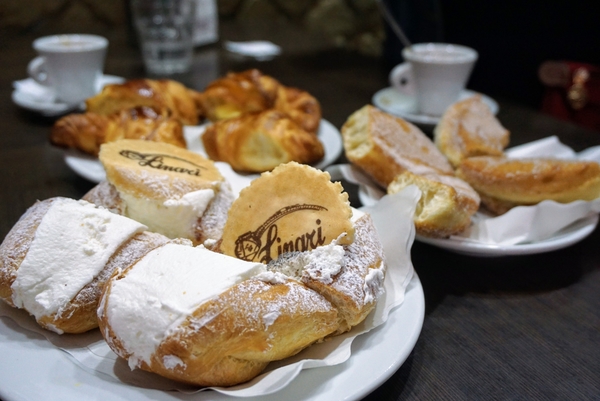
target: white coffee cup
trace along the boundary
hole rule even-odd
[[[108,40],[100,36],[84,34],[68,34],[42,37],[35,40],[33,46],[39,56],[33,59],[28,66],[28,75],[41,85],[52,88],[56,95],[57,100],[69,104],[77,104],[97,93],[100,80],[102,76],[108,44]]]
[[[389,76],[390,84],[399,91],[405,94],[416,98],[418,112],[429,115],[440,116],[453,103],[458,100],[460,94],[465,88],[479,54],[474,49],[460,45],[441,43],[422,43],[406,47],[402,52],[405,62],[393,68]]]

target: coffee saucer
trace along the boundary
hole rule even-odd
[[[39,84],[31,78],[28,78],[14,83],[14,89],[11,96],[13,102],[17,105],[23,108],[40,114],[44,116],[51,117],[58,116],[74,110],[84,110],[84,104],[72,105],[56,100],[49,89]],[[110,75],[103,75],[99,81],[98,92],[105,86],[109,84],[121,83],[126,80],[121,77]]]
[[[417,109],[416,98],[402,93],[391,87],[380,90],[373,95],[372,101],[375,106],[386,112],[403,118],[413,123],[429,126],[435,126],[439,121],[441,116],[436,116],[418,113]],[[497,114],[499,107],[496,101],[487,96],[477,92],[469,90],[463,90],[459,96],[459,100],[463,100],[469,97],[476,95],[482,96],[483,101],[488,105],[493,113]]]

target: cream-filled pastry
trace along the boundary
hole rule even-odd
[[[208,239],[216,240],[220,238],[228,210],[234,197],[229,185],[215,166],[213,162],[193,152],[166,144],[132,140],[121,140],[102,146],[99,157],[106,172],[107,181],[100,184],[84,196],[85,200],[101,205],[147,225],[149,230],[160,233],[170,238],[186,238],[200,244]]]

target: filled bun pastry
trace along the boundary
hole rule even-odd
[[[399,117],[395,117],[370,105],[366,105],[352,114],[343,125],[341,130],[346,157],[349,161],[362,169],[384,188],[388,186],[398,174],[407,171],[420,175],[429,173],[447,175],[454,175],[454,170],[446,158],[420,129]]]
[[[398,193],[409,185],[415,185],[420,189],[422,194],[417,204],[414,219],[415,227],[417,234],[428,237],[443,238],[460,233],[467,229],[471,223],[471,217],[478,211],[480,204],[480,198],[476,191],[466,182],[457,177],[445,175],[433,174],[418,175],[405,171],[397,176],[390,184],[387,189],[388,194]]]
[[[115,270],[133,264],[146,253],[168,241],[167,237],[145,231],[145,226],[133,220],[115,214],[87,202],[64,198],[52,198],[36,203],[28,209],[7,235],[0,247],[0,298],[11,306],[26,310],[43,328],[59,333],[81,333],[98,327],[97,308],[103,286]]]
[[[436,145],[455,168],[459,166],[461,161],[466,158],[476,156],[502,156],[505,148],[509,145],[510,135],[508,130],[501,125],[481,96],[477,95],[455,103],[446,110],[434,130],[434,140]]]
[[[112,142],[121,139],[135,139],[168,143],[179,147],[186,148],[186,143],[183,133],[183,127],[179,120],[158,113],[153,109],[145,106],[122,110],[114,114],[107,115],[90,112],[69,114],[56,121],[51,129],[50,142],[56,146],[78,150],[94,156],[98,155],[101,145],[108,142]]]
[[[501,214],[516,206],[523,205],[533,205],[545,200],[552,200],[562,203],[567,203],[578,200],[592,200],[600,197],[600,166],[597,162],[588,161],[538,158],[522,159],[516,159],[488,156],[479,156],[463,160],[456,172],[457,176],[468,182],[481,196],[482,204],[496,214]]]
[[[98,312],[101,332],[115,353],[128,361],[130,367],[143,369],[182,382],[203,386],[229,386],[250,380],[262,372],[270,362],[286,358],[329,336],[346,331],[359,322],[372,310],[383,290],[385,267],[382,248],[369,215],[351,209],[339,183],[331,183],[327,174],[296,163],[289,163],[264,174],[243,190],[232,206],[227,231],[215,252],[200,246],[194,247],[180,240],[156,248],[134,265],[115,273],[105,286]]]
[[[199,99],[199,92],[188,88],[176,81],[169,80],[133,79],[120,84],[111,84],[104,87],[100,93],[86,100],[86,111],[98,114],[110,115],[117,113],[122,110],[144,106],[152,108],[159,113],[176,119],[185,125],[197,125],[202,114]]]
[[[208,126],[201,137],[205,149],[210,159],[229,163],[234,170],[245,172],[262,172],[270,170],[283,163],[293,161],[305,164],[312,164],[321,160],[324,156],[324,149],[323,145],[317,136],[307,132],[297,125],[288,115],[272,109],[257,113],[243,115],[238,117],[216,122]]]
[[[303,90],[283,85],[273,77],[267,75],[256,69],[251,69],[240,72],[230,72],[225,76],[211,82],[200,95],[200,102],[207,118],[213,122],[219,121],[268,110],[275,110],[284,113],[303,129],[311,133],[316,133],[322,116],[320,104],[315,97]]]
[[[106,172],[106,182],[100,183],[85,195],[84,199],[140,222],[147,226],[149,230],[160,233],[170,238],[186,238],[199,245],[208,239],[216,240],[220,239],[230,205],[234,197],[229,184],[220,173],[213,162],[194,152],[167,144],[135,140],[120,140],[102,146],[99,158]]]

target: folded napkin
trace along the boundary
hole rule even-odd
[[[56,94],[52,87],[45,86],[40,84],[30,77],[26,79],[20,80],[13,82],[13,88],[19,91],[23,94],[26,95],[33,101],[41,103],[52,103],[56,101]]]
[[[578,201],[564,204],[551,201],[544,201],[534,206],[519,206],[500,216],[492,216],[479,212],[473,217],[471,227],[463,233],[450,237],[449,240],[468,241],[504,246],[537,242],[551,238],[565,228],[581,220],[600,213],[600,198],[590,201]],[[542,157],[550,157],[566,159],[576,159],[600,162],[600,146],[590,148],[578,153],[560,142],[557,137],[553,136],[506,150],[506,155],[511,158]],[[340,177],[360,187],[360,198],[363,203],[372,206],[376,205],[385,192],[367,176],[355,167],[350,165],[337,165],[326,168],[333,177]]]
[[[245,56],[252,57],[258,60],[269,60],[282,53],[281,47],[269,41],[249,41],[241,42],[225,41],[224,46],[228,51]]]

